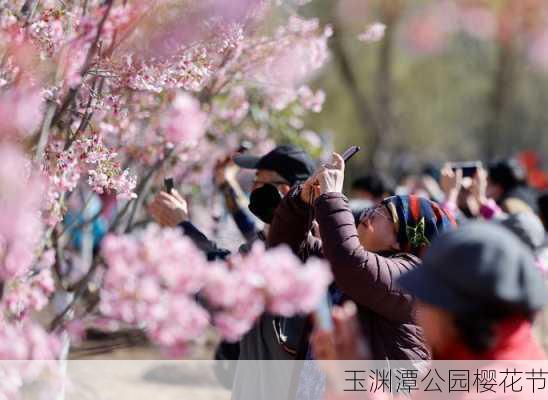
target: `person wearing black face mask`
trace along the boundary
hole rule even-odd
[[[229,176],[234,174],[227,173],[228,163],[218,164],[215,173],[216,177],[215,181],[225,196],[226,204],[236,223],[246,240],[246,244],[239,249],[245,253],[255,240],[265,240],[265,232],[259,231],[249,213],[250,211],[265,223],[265,230],[267,230],[276,206],[287,193],[294,184],[304,182],[313,173],[315,166],[311,158],[304,150],[292,145],[281,145],[262,157],[240,154],[233,157],[233,161],[236,166],[243,168],[256,170],[248,211],[244,208],[236,182]],[[231,253],[227,250],[220,248],[199,231],[188,219],[187,204],[177,191],[173,189],[172,193],[160,192],[149,205],[149,211],[154,220],[161,225],[174,227],[179,225],[183,230],[207,255],[210,260],[224,259]]]
[[[295,146],[289,145],[283,145],[277,147],[265,155],[260,157],[244,154],[239,154],[233,157],[234,164],[245,169],[254,169],[256,172],[249,203],[249,210],[265,224],[265,232],[272,220],[276,208],[280,201],[290,190],[293,185],[303,182],[311,176],[315,168],[315,164],[305,151]],[[238,213],[232,213],[238,226]],[[264,233],[258,236],[264,241]],[[241,229],[244,236],[248,236]],[[254,240],[248,240],[249,244]]]
[[[290,190],[293,185],[306,181],[315,170],[315,164],[305,151],[293,145],[281,145],[261,157],[244,154],[235,155],[232,161],[237,167],[256,170],[249,206],[249,210],[266,224],[263,231],[258,230],[253,220],[245,208],[240,191],[234,179],[235,173],[230,160],[218,163],[215,173],[215,180],[224,195],[227,207],[247,242],[238,249],[243,253],[248,252],[255,240],[265,241],[267,231],[277,205]],[[234,360],[239,358],[248,359],[288,359],[294,356],[302,327],[302,321],[267,316],[259,321],[254,329],[238,344],[222,343],[216,354],[216,359]],[[173,189],[172,193],[162,192],[158,194],[149,206],[149,211],[155,221],[164,226],[179,226],[184,232],[207,256],[209,260],[224,259],[230,257],[230,251],[222,248],[210,240],[189,221],[186,201]]]

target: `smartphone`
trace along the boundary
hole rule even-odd
[[[316,323],[321,330],[329,332],[333,331],[334,326],[331,314],[331,309],[329,300],[327,292],[325,293],[320,302],[314,314],[314,319]]]
[[[358,146],[350,146],[342,155],[342,157],[346,163],[356,154],[360,151],[360,147]]]
[[[165,190],[167,193],[171,194],[174,187],[174,183],[173,178],[165,178],[164,180],[164,184]]]
[[[451,167],[453,171],[455,171],[459,169],[462,170],[463,177],[474,177],[479,169],[482,168],[482,162],[480,161],[469,161],[465,162],[457,162],[451,163]]]

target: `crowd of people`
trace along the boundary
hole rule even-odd
[[[260,157],[241,153],[231,154],[216,164],[215,182],[244,241],[238,252],[245,254],[256,241],[264,241],[268,248],[286,244],[304,261],[311,256],[325,258],[331,265],[334,281],[329,290],[328,301],[332,312],[333,328],[325,330],[312,315],[287,318],[264,314],[240,343],[221,343],[215,357],[230,366],[230,360],[303,360],[312,359],[343,360],[475,360],[544,359],[548,343],[548,317],[542,309],[548,301],[548,193],[539,193],[529,186],[523,167],[515,160],[496,161],[485,168],[478,162],[471,168],[448,163],[438,170],[425,170],[424,174],[403,178],[397,183],[381,173],[370,173],[351,182],[351,198],[344,195],[345,161],[336,152],[327,164],[317,166],[306,152],[294,146],[283,145]],[[187,204],[177,191],[159,193],[149,205],[149,212],[155,221],[165,226],[179,226],[211,260],[230,258],[231,252],[209,239],[190,221]],[[255,170],[255,176],[248,201],[238,181],[238,168]],[[237,367],[234,378],[228,366],[221,378],[237,392],[242,392],[246,377],[240,376]]]

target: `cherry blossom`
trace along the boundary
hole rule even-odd
[[[0,325],[0,360],[53,360],[58,359],[60,347],[60,344],[56,336],[47,334],[40,325],[30,321],[14,324],[10,324],[3,321]]]
[[[218,309],[214,314],[214,323],[226,340],[236,341],[251,328],[258,317],[265,311],[288,317],[312,312],[326,291],[332,277],[328,266],[324,261],[312,260],[303,266],[298,258],[286,247],[280,247],[267,251],[262,244],[256,244],[248,255],[235,257],[231,262],[233,267],[229,270],[219,265],[208,270],[207,278],[203,293],[209,304]]]
[[[42,96],[39,89],[30,87],[20,86],[16,86],[9,90],[0,93],[0,138],[9,136],[16,137],[27,136],[31,134],[38,128],[42,114],[43,102]]]
[[[30,14],[22,9],[24,2],[0,0],[0,247],[0,311],[5,344],[18,334],[14,349],[5,348],[0,357],[55,358],[58,348],[34,321],[34,312],[45,308],[53,294],[75,295],[74,307],[87,309],[87,297],[75,292],[63,293],[66,282],[81,279],[90,286],[97,286],[101,301],[93,313],[100,315],[106,327],[129,325],[146,330],[149,340],[174,354],[180,354],[212,324],[226,337],[237,341],[265,310],[286,313],[308,312],[317,292],[311,288],[294,292],[306,275],[298,260],[283,254],[289,287],[270,294],[265,286],[267,265],[274,265],[268,251],[254,249],[254,268],[246,258],[239,259],[240,267],[233,269],[224,264],[207,265],[203,254],[178,231],[151,226],[140,232],[132,229],[146,214],[141,207],[162,182],[163,175],[171,174],[189,189],[207,189],[214,161],[247,139],[256,145],[256,151],[267,152],[273,145],[270,122],[275,119],[286,125],[296,137],[305,129],[306,112],[319,112],[326,97],[323,91],[305,85],[326,63],[329,56],[327,42],[332,29],[321,26],[318,20],[301,18],[295,10],[309,1],[283,1],[284,17],[263,28],[262,23],[278,11],[276,1],[251,0],[199,2],[190,0],[183,8],[176,2],[39,1]],[[109,234],[96,252],[78,248],[72,236],[102,219]],[[60,316],[56,331],[83,331],[82,315],[70,314]],[[65,216],[68,211],[87,220],[74,228]],[[86,197],[103,200],[92,214],[87,209]],[[234,284],[236,299],[220,293]],[[226,274],[230,277],[226,282],[218,279]],[[288,61],[298,68],[287,69]],[[50,354],[43,348],[50,342]]]
[[[150,225],[147,229],[134,236],[108,236],[103,243],[102,253],[108,266],[101,295],[100,311],[105,317],[138,327],[143,326],[153,341],[172,351],[179,351],[189,340],[200,336],[208,325],[209,318],[207,312],[190,297],[197,293],[201,288],[206,270],[206,260],[200,251],[176,229],[162,229],[155,225]]]
[[[8,279],[22,276],[28,272],[34,261],[43,230],[39,214],[41,197],[43,186],[40,179],[30,175],[30,161],[17,148],[3,144],[0,148],[0,187],[0,280]]]
[[[201,111],[199,102],[187,93],[177,93],[170,107],[162,117],[161,128],[163,130],[166,140],[175,145],[190,145],[196,143],[205,133],[207,126],[207,116]]]

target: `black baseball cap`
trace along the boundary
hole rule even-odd
[[[315,164],[308,154],[302,149],[296,146],[290,145],[277,146],[277,147],[265,155],[261,157],[243,154],[236,155],[233,159],[236,164],[242,168],[251,169],[262,169],[276,172],[285,179],[292,185],[298,182],[306,181],[314,172],[315,168]]]
[[[548,301],[548,294],[541,274],[535,263],[532,252],[513,234],[498,224],[483,222],[471,222],[454,231],[449,232],[438,237],[426,252],[422,265],[404,275],[398,280],[398,284],[405,290],[423,302],[457,314],[475,313],[485,311],[500,311],[509,316],[515,314],[530,314],[542,308]]]

